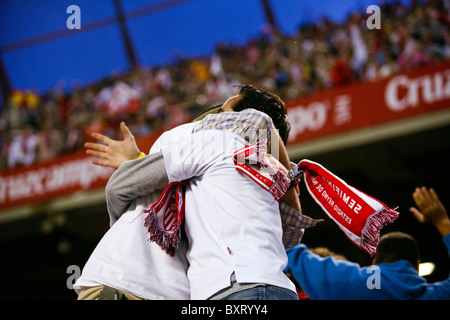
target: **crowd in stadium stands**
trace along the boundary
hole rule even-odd
[[[308,93],[361,81],[372,81],[400,72],[450,58],[449,1],[429,0],[420,3],[413,0],[411,4],[393,3],[381,5],[381,29],[368,29],[366,25],[368,14],[361,12],[351,14],[345,23],[338,24],[325,18],[315,22],[301,25],[294,35],[283,35],[269,29],[244,45],[218,44],[212,56],[197,58],[179,58],[177,62],[166,66],[139,68],[128,73],[109,76],[95,84],[65,93],[56,89],[39,96],[34,92],[17,91],[12,94],[8,107],[3,109],[0,119],[0,170],[28,165],[82,149],[84,141],[88,140],[90,132],[100,132],[118,139],[118,122],[124,119],[137,138],[159,129],[167,129],[190,120],[194,114],[234,93],[233,84],[252,84],[278,94],[285,100],[296,98]]]

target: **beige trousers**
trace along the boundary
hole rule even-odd
[[[78,300],[98,300],[101,292],[103,290],[104,286],[100,285],[102,286],[88,287],[82,289],[78,296]],[[129,293],[118,290],[119,291],[123,293],[128,300],[146,300]]]

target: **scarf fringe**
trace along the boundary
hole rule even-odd
[[[274,183],[271,187],[269,192],[273,195],[274,195],[275,199],[278,200],[285,194],[290,184],[290,183],[285,174],[280,171],[278,171],[273,175],[273,179]]]
[[[152,208],[148,210],[143,211],[148,214],[144,222],[144,227],[146,227],[149,234],[148,241],[154,242],[164,250],[168,254],[172,257],[175,255],[178,244],[181,239],[181,231],[180,227],[181,225],[181,221],[177,221],[175,224],[175,231],[171,233],[161,230],[158,226],[158,220],[155,212]]]
[[[361,233],[361,245],[371,257],[375,254],[379,240],[380,232],[382,228],[386,225],[395,221],[398,217],[399,213],[396,208],[394,209],[383,208],[377,212],[373,214],[367,219],[366,224],[363,229]]]

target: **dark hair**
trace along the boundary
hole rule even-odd
[[[374,259],[376,263],[390,263],[395,262],[401,260],[407,260],[413,267],[417,267],[419,260],[419,249],[417,244],[414,238],[406,233],[400,232],[390,232],[381,237],[375,254]]]
[[[285,145],[286,145],[291,127],[287,119],[287,109],[284,103],[280,98],[280,97],[263,89],[258,89],[251,85],[243,85],[238,88],[237,94],[243,97],[234,105],[233,110],[237,112],[248,108],[252,108],[265,113],[271,117],[275,126],[279,131],[280,136]]]

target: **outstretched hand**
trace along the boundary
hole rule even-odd
[[[92,133],[91,137],[101,142],[101,143],[85,142],[86,154],[96,157],[100,159],[93,159],[91,163],[98,165],[117,169],[125,161],[136,159],[140,155],[140,151],[136,143],[134,136],[124,122],[120,122],[120,129],[124,138],[123,140],[114,140],[106,136],[99,133]]]
[[[429,190],[425,187],[420,188],[416,188],[412,195],[415,202],[418,208],[412,207],[409,209],[420,223],[427,223],[432,225],[436,227],[440,232],[444,236],[450,232],[450,221],[445,208],[439,199],[434,189],[430,188]]]

